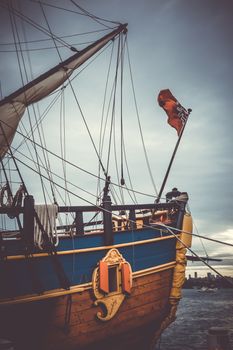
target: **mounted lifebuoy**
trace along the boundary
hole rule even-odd
[[[128,263],[116,248],[111,248],[98,264],[98,265],[94,270],[92,276],[92,280],[93,292],[96,299],[94,302],[94,306],[99,306],[103,310],[97,312],[96,317],[101,321],[109,321],[115,316],[121,305],[131,291],[132,285],[132,272],[130,264]]]
[[[126,261],[121,262],[113,264],[109,264],[107,261],[101,260],[99,263],[99,287],[100,291],[107,294],[114,292],[120,292],[130,294],[132,286],[132,272],[130,264]]]

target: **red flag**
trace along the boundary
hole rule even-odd
[[[186,122],[189,115],[188,111],[182,106],[172,94],[169,89],[165,89],[167,90],[161,90],[158,96],[158,101],[159,105],[163,108],[168,116],[168,118],[167,122],[173,127],[177,130],[178,137],[180,134],[182,129]]]

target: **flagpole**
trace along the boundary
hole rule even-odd
[[[162,184],[157,198],[155,202],[158,203],[159,203],[160,200],[165,186],[167,181],[167,179],[169,175],[172,164],[174,159],[183,134],[188,118],[187,118],[185,123],[184,124],[182,128],[179,136],[177,141],[171,158]],[[190,109],[188,109],[188,114],[189,116],[192,110]]]

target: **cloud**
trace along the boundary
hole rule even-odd
[[[232,250],[233,240],[233,228],[231,228],[224,231],[216,233],[206,235],[207,239],[195,237],[193,239],[192,249],[199,255],[201,256],[205,256],[207,251],[208,256],[211,258],[219,258],[224,259],[222,260],[228,259],[229,264],[232,262],[233,258]],[[213,239],[219,241],[217,242],[213,242],[208,240],[208,238]],[[199,232],[200,235],[205,236],[205,235],[204,235]],[[222,242],[222,243],[218,243],[218,242]],[[226,244],[229,244],[229,246],[227,245]]]

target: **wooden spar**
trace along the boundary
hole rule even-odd
[[[221,259],[206,257],[201,257],[199,258],[195,256],[187,255],[186,256],[187,260],[192,261],[200,261],[200,258],[205,261],[216,261],[220,262],[223,260]]]
[[[106,246],[114,245],[113,244],[113,233],[112,220],[112,216],[111,199],[109,195],[108,196],[110,181],[110,177],[108,176],[107,175],[106,179],[103,197],[103,204],[102,202],[103,208],[103,215],[104,235],[104,242]]]
[[[159,192],[158,196],[156,200],[156,203],[159,203],[160,200],[165,186],[169,175],[170,171],[172,165],[181,139],[188,119],[188,117],[186,121],[184,124],[182,129],[175,146],[171,159],[166,172],[164,179]],[[192,110],[190,109],[188,109],[188,114],[189,116]]]
[[[119,27],[87,47],[80,51],[76,53],[67,59],[57,65],[48,71],[44,73],[24,86],[19,89],[11,94],[0,101],[0,106],[5,104],[5,103],[9,102],[20,94],[44,80],[61,69],[65,67],[73,61],[79,58],[84,57],[84,58],[81,64],[82,64],[91,57],[103,47],[111,40],[115,38],[119,33],[128,31],[127,30],[127,23],[125,24],[121,24]],[[91,54],[89,55],[87,53],[92,50],[93,50]]]
[[[27,195],[24,200],[24,206],[23,225],[23,233],[24,239],[29,250],[30,252],[33,248],[34,244],[34,200],[33,196],[29,195]]]
[[[112,219],[111,200],[110,196],[104,196],[103,201],[103,210],[104,208],[103,215],[104,233],[104,242],[106,246],[114,245],[113,244],[113,236]]]
[[[67,81],[74,71],[112,40],[121,32],[126,33],[126,24],[120,26],[119,27],[79,52],[76,53],[53,68],[38,77],[0,101],[0,118],[4,131],[4,137],[0,132],[0,156],[2,159],[5,155],[14,138],[18,125],[25,111],[28,106],[41,100],[50,94]],[[7,145],[6,147],[5,136],[7,141]]]

